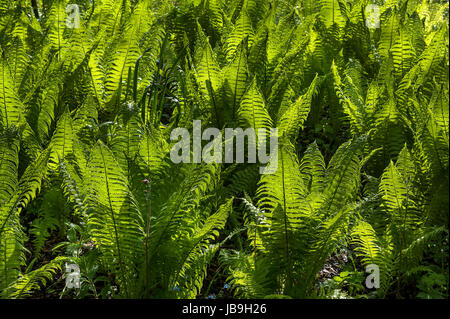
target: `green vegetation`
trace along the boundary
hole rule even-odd
[[[424,0],[178,0],[52,0],[46,1],[0,0],[0,297],[9,298],[448,298],[449,266],[449,50],[448,1]],[[273,175],[259,175],[259,164],[174,164],[170,158],[172,130],[178,127],[192,128],[193,120],[202,120],[203,127],[232,128],[279,128],[278,171]],[[80,289],[65,288],[65,266],[78,264],[82,276]],[[366,288],[367,265],[377,265],[380,270],[380,288]],[[378,4],[380,20],[368,24],[370,4]]]

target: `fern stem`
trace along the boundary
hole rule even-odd
[[[149,235],[150,231],[151,209],[151,182],[147,180],[146,181],[148,187],[146,199],[147,199],[147,223],[146,228],[145,249],[145,264],[146,286],[146,298],[148,299],[150,295],[150,281],[149,260]]]
[[[105,184],[107,192],[109,208],[111,213],[115,235],[115,241],[117,248],[119,261],[119,265],[123,276],[124,282],[124,286],[126,286],[125,272],[121,255],[121,251],[120,247],[118,230],[117,228],[117,224],[111,200],[111,196],[110,185],[109,179],[106,167],[106,160],[103,153],[103,151],[100,147],[100,155],[101,153],[103,163],[105,163],[104,168],[105,180],[106,178]],[[128,293],[127,289],[125,289],[126,293]]]
[[[287,267],[288,271],[287,276],[289,287],[292,283],[291,267],[291,263],[289,253],[288,231],[287,210],[286,196],[285,177],[285,172],[283,156],[283,152],[280,152],[281,162],[282,167],[281,168],[282,178],[283,200],[284,221],[285,235],[285,243],[286,243],[285,247],[287,262]]]
[[[31,5],[33,9],[34,14],[37,20],[38,18],[38,21],[40,17],[39,15],[39,11],[38,7],[37,0],[31,0]]]

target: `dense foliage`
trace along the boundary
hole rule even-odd
[[[144,298],[265,298],[448,298],[449,146],[449,63],[448,2],[427,0],[370,1],[366,0],[122,0],[62,0],[28,1],[0,0],[0,293],[3,298],[45,297]],[[201,120],[204,127],[279,128],[278,171],[272,175],[259,175],[259,164],[175,164],[170,160],[171,132],[176,127],[192,128],[193,120]],[[81,289],[65,289],[65,264],[78,264],[81,274]],[[380,289],[365,288],[365,267],[372,263],[380,268]],[[367,5],[378,4],[381,21],[369,25]]]

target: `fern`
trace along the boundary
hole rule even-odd
[[[253,128],[257,133],[259,129],[269,130],[272,126],[272,121],[267,111],[263,98],[261,94],[258,90],[256,85],[256,81],[254,80],[245,94],[242,99],[240,107],[237,112],[240,123],[242,127],[249,127]]]
[[[47,264],[22,276],[13,284],[4,291],[5,294],[4,297],[13,298],[24,298],[29,296],[36,290],[40,289],[41,285],[45,285],[53,279],[54,275],[60,271],[62,267],[62,263],[70,260],[64,257],[57,257],[51,261]]]
[[[34,298],[46,284],[51,297],[63,277],[57,276],[64,262],[77,262],[82,272],[81,290],[63,289],[60,297],[95,298],[202,298],[211,293],[223,297],[250,298],[329,298],[346,297],[407,298],[416,296],[432,270],[440,279],[447,270],[449,164],[448,65],[448,3],[444,1],[378,1],[380,28],[366,25],[372,17],[368,1],[332,0],[195,0],[173,1],[122,0],[82,1],[2,1],[0,7],[0,295],[5,298]],[[263,146],[260,133],[278,132],[279,145],[267,163],[278,170],[261,175],[260,163],[172,163],[169,154],[175,142],[170,139],[173,128],[192,129],[193,120],[201,120],[203,127],[257,129],[258,146]],[[364,289],[364,284],[348,281],[371,263],[380,266],[381,286],[375,293]],[[328,266],[339,259],[339,268],[352,274],[326,279]],[[80,26],[66,24],[71,4],[80,8]],[[338,258],[343,251],[353,252],[351,262]],[[230,288],[219,289],[225,279]]]
[[[19,125],[22,120],[24,107],[22,104],[15,91],[14,83],[11,78],[10,71],[5,62],[3,58],[0,63],[0,84],[1,102],[0,106],[1,126],[4,129],[11,125]]]
[[[126,179],[111,152],[105,145],[100,142],[94,148],[88,165],[89,177],[87,189],[88,193],[87,200],[91,209],[88,222],[93,238],[103,253],[104,261],[118,277],[119,282],[124,286],[123,296],[131,296],[132,290],[128,285],[132,284],[133,264],[142,249],[139,243],[142,238],[142,220],[129,190]]]

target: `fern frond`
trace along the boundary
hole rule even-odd
[[[0,206],[1,206],[8,201],[13,195],[16,189],[18,182],[19,151],[20,147],[17,130],[10,126],[0,137]]]
[[[132,114],[123,115],[114,131],[113,130],[110,147],[122,169],[127,176],[129,176],[129,161],[134,160],[138,153],[142,135],[141,130],[141,120],[134,110],[134,105],[130,103],[128,111]]]
[[[65,14],[66,6],[66,0],[55,0],[52,4],[50,10],[49,18],[47,22],[47,27],[49,30],[48,36],[51,42],[53,47],[57,50],[58,54],[58,59],[61,60],[64,54],[63,49],[65,49],[66,40],[64,36],[64,32],[66,28],[66,12]]]
[[[239,109],[238,109],[237,113],[240,125],[245,128],[252,127],[257,133],[259,129],[269,130],[273,125],[272,120],[269,115],[265,105],[264,100],[261,93],[259,92],[256,79],[254,79],[248,90],[242,98]]]
[[[168,152],[169,148],[166,141],[164,140],[161,132],[154,128],[149,129],[145,129],[143,137],[139,145],[139,153],[140,157],[143,161],[141,167],[144,168],[145,167],[144,171],[150,176],[160,173],[166,165],[164,159]]]
[[[51,148],[53,153],[51,157],[52,162],[57,164],[61,160],[63,160],[73,153],[73,134],[72,119],[70,114],[68,110],[61,116],[58,122],[56,130],[54,134],[50,143]]]
[[[296,137],[299,131],[299,129],[303,129],[303,125],[307,119],[309,115],[311,109],[312,97],[316,94],[317,90],[317,81],[318,77],[317,74],[305,94],[299,97],[297,101],[289,107],[279,119],[277,125],[280,135],[281,136],[286,135],[290,140]]]
[[[402,78],[410,69],[413,65],[414,60],[416,55],[413,44],[411,43],[410,34],[406,28],[400,28],[396,37],[396,40],[391,47],[390,52],[392,54],[394,65],[394,69],[395,73],[398,78]]]
[[[45,286],[48,282],[52,281],[55,274],[56,274],[62,270],[62,264],[71,260],[66,257],[57,257],[45,265],[22,276],[15,282],[4,291],[4,297],[16,299],[24,298],[28,297],[36,290],[40,289],[41,286]]]
[[[239,17],[236,21],[234,28],[232,32],[227,39],[227,60],[230,62],[234,60],[236,55],[238,55],[238,48],[241,43],[247,38],[248,46],[251,47],[254,40],[254,35],[251,20],[248,15],[247,11],[244,8],[240,13]]]
[[[329,28],[335,25],[341,28],[345,26],[346,20],[344,15],[342,14],[340,0],[320,0],[320,15],[326,27]]]
[[[391,49],[393,46],[397,38],[399,23],[397,14],[395,12],[391,12],[389,17],[382,22],[381,29],[381,33],[379,43],[378,45],[380,54],[383,58],[387,58]]]
[[[23,235],[18,220],[17,215],[12,216],[8,216],[6,211],[2,209],[10,200],[14,194],[18,185],[18,167],[19,141],[16,130],[9,128],[0,138],[0,214],[0,223],[5,224],[0,234],[0,291],[6,288],[9,284],[15,280],[19,274],[20,268],[23,262],[22,255]]]
[[[209,41],[207,41],[203,50],[201,59],[198,64],[197,69],[197,80],[200,85],[203,94],[209,96],[210,101],[214,108],[218,108],[218,98],[217,94],[218,90],[222,83],[220,69],[214,57]]]
[[[17,127],[23,119],[24,107],[15,90],[14,82],[11,76],[10,71],[6,63],[6,60],[2,58],[0,61],[0,129],[5,128],[11,125],[16,125]]]
[[[88,223],[92,237],[102,251],[104,260],[109,269],[116,274],[124,296],[132,295],[133,276],[136,259],[142,251],[142,245],[143,231],[141,227],[143,221],[128,187],[127,180],[112,153],[103,143],[99,142],[92,151],[91,158],[88,165],[89,175],[87,185],[87,202],[90,209]]]
[[[49,157],[49,151],[47,150],[40,155],[32,164],[28,166],[21,178],[13,193],[9,197],[0,207],[0,290],[6,289],[10,284],[16,280],[20,273],[20,267],[24,262],[24,247],[25,235],[20,224],[19,215],[22,209],[27,206],[29,202],[37,196],[41,186],[41,182],[47,171],[47,165]],[[10,180],[8,186],[14,186]],[[11,157],[10,160],[15,161]]]
[[[349,227],[349,219],[351,212],[354,208],[352,204],[350,204],[343,207],[333,216],[325,220],[320,224],[314,237],[316,240],[311,249],[308,258],[308,262],[301,274],[301,287],[299,292],[300,296],[305,296],[309,291],[312,288],[316,275],[325,262],[326,258],[336,251],[338,245],[343,243],[346,238],[346,233]]]
[[[355,249],[356,254],[360,257],[364,266],[375,265],[379,267],[380,273],[380,291],[378,292],[382,297],[387,292],[392,283],[392,277],[394,268],[392,247],[388,244],[383,243],[377,236],[371,225],[366,222],[362,221],[354,228],[353,228],[351,233],[352,243],[357,246]]]
[[[238,108],[242,98],[246,90],[247,84],[248,75],[247,52],[247,42],[243,41],[239,46],[237,50],[236,54],[232,62],[222,70],[224,81],[224,93],[225,101],[227,106],[231,111],[233,120],[235,119]]]
[[[339,148],[333,156],[328,165],[325,176],[324,202],[321,208],[322,213],[328,216],[335,214],[340,211],[342,207],[346,206],[350,199],[354,198],[360,184],[360,175],[362,151],[367,137],[363,136],[349,141],[340,146]]]
[[[321,192],[325,185],[325,175],[326,167],[324,158],[316,142],[310,144],[305,152],[300,164],[300,171],[304,184],[311,193],[317,192]]]
[[[174,285],[187,288],[188,292],[185,296],[196,296],[200,290],[203,284],[203,280],[206,275],[206,268],[218,247],[211,242],[219,236],[219,231],[224,228],[232,207],[233,197],[219,208],[217,212],[209,217],[189,241],[189,244],[183,252],[181,256],[179,265],[174,278]]]
[[[257,196],[259,199],[258,206],[266,210],[273,211],[279,204],[282,211],[286,213],[291,224],[293,225],[298,221],[297,210],[300,198],[305,194],[305,189],[299,174],[299,163],[292,144],[281,144],[278,154],[278,168],[276,173],[263,175],[260,181],[260,186],[257,192]]]
[[[261,256],[256,257],[254,256],[248,255],[241,251],[234,251],[222,250],[220,253],[220,263],[226,265],[229,270],[230,275],[228,279],[236,295],[243,298],[262,298],[272,293],[276,283],[273,279],[274,275],[268,259]]]

